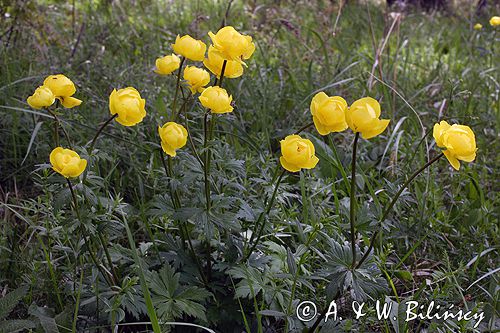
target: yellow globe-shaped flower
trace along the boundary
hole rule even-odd
[[[155,63],[156,67],[154,71],[158,74],[162,75],[166,75],[170,74],[179,68],[180,64],[180,59],[177,55],[173,54],[169,55],[167,55],[163,57],[158,58]]]
[[[79,155],[74,151],[70,149],[65,149],[61,147],[56,147],[58,148],[53,149],[49,157],[53,170],[67,178],[71,178],[78,177],[85,169],[87,165],[87,161],[85,159],[81,159]]]
[[[320,92],[313,97],[310,105],[310,109],[313,119],[316,128],[321,135],[326,135],[332,132],[341,132],[348,128],[345,115],[347,108],[347,102],[342,97],[338,96],[329,97],[326,93]]]
[[[39,86],[32,95],[27,98],[27,102],[32,108],[37,109],[41,109],[41,108],[50,106],[54,103],[55,99],[55,97],[51,90],[47,87],[45,86]]]
[[[243,35],[238,32],[231,26],[226,26],[222,28],[215,34],[211,32],[208,33],[212,41],[214,47],[214,51],[218,53],[223,59],[236,61],[242,63],[242,60],[249,59],[255,51],[255,46],[252,41],[252,37]]]
[[[442,121],[434,125],[433,132],[433,136],[438,147],[445,148],[443,152],[446,157],[454,169],[459,170],[460,166],[460,161],[471,162],[475,159],[477,150],[476,146],[475,135],[469,126],[461,125],[457,124],[451,125],[445,121]]]
[[[184,126],[181,125],[174,122],[168,122],[162,126],[158,128],[159,135],[161,139],[161,145],[164,152],[170,156],[175,157],[176,155],[176,150],[181,148],[185,146],[188,137],[188,133]]]
[[[44,80],[43,85],[51,90],[54,95],[61,103],[65,108],[72,108],[81,104],[83,102],[77,98],[71,97],[76,93],[76,88],[73,82],[69,78],[62,74],[58,74],[54,75],[50,75]]]
[[[175,42],[172,46],[175,53],[183,56],[188,59],[195,61],[201,61],[204,59],[206,50],[206,45],[204,42],[195,39],[189,35],[185,35],[181,37],[178,35]]]
[[[145,100],[141,98],[140,94],[134,87],[129,87],[117,90],[115,88],[110,95],[109,100],[109,108],[112,115],[117,115],[116,120],[119,123],[124,126],[133,126],[141,122],[146,115],[145,106]]]
[[[490,25],[494,27],[499,26],[500,26],[500,16],[495,16],[491,17],[489,21]]]
[[[207,69],[208,69],[215,75],[220,78],[221,73],[223,65],[224,59],[215,49],[211,44],[208,50],[208,57],[204,59],[203,63]],[[242,64],[237,61],[227,60],[226,66],[224,70],[224,78],[235,78],[240,77],[243,73],[243,68]]]
[[[320,160],[315,155],[315,150],[314,146],[310,140],[304,139],[298,135],[290,135],[280,141],[281,151],[282,155],[280,158],[280,162],[283,168],[291,172],[299,172],[302,168],[311,169],[315,167]]]
[[[206,108],[211,110],[211,112],[220,114],[224,113],[233,112],[233,107],[231,104],[232,100],[232,96],[229,95],[225,89],[217,86],[205,88],[199,97],[201,104]]]
[[[201,92],[205,89],[205,87],[210,81],[210,74],[204,69],[193,66],[187,66],[184,70],[183,77],[192,93]]]
[[[365,139],[370,139],[380,134],[385,130],[389,123],[389,120],[385,119],[379,119],[381,112],[380,104],[374,99],[370,97],[365,97],[354,102],[350,107],[346,113],[346,121],[350,129],[354,132],[360,132],[362,137]]]

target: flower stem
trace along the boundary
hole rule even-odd
[[[56,147],[60,146],[58,130],[59,127],[61,127],[70,148],[73,149],[71,141],[69,135],[66,130],[62,125],[60,120],[57,115],[53,111],[48,108],[47,107],[47,111],[51,114],[54,119],[54,132],[56,140]]]
[[[445,154],[441,153],[429,161],[419,169],[412,174],[405,182],[400,188],[391,201],[387,206],[384,212],[377,225],[379,229],[375,231],[370,240],[369,246],[365,253],[361,259],[357,264],[355,268],[359,268],[362,264],[368,257],[370,253],[373,248],[375,240],[380,232],[380,225],[386,218],[399,197],[406,187],[421,173],[427,168],[434,163],[440,159],[443,155]]]
[[[263,221],[264,217],[269,214],[270,211],[274,202],[279,186],[286,171],[287,170],[283,170],[279,176],[276,182],[273,193],[271,197],[271,198],[267,204],[265,211],[262,212],[259,216],[255,224],[255,227],[258,227],[260,223],[260,227],[258,232],[256,240],[255,241],[250,249],[246,254],[242,261],[246,261],[250,256],[257,246],[259,242],[263,232],[265,224],[265,220]]]
[[[182,57],[179,68],[177,74],[176,88],[173,101],[172,106],[171,120],[174,121],[176,113],[175,111],[178,95],[179,90],[180,86],[180,81],[182,68],[185,61],[185,57]]]
[[[95,146],[97,140],[100,135],[105,127],[114,119],[118,116],[118,114],[114,114],[104,123],[103,123],[97,131],[90,145],[90,147],[88,151],[89,155],[92,155],[93,150]]]
[[[227,60],[224,60],[223,63],[221,70],[220,78],[217,83],[217,80],[216,83],[219,87],[222,87],[222,84],[227,63]]]
[[[306,125],[302,127],[295,132],[293,133],[296,135],[300,134],[301,132],[313,126],[314,124],[314,122],[310,122],[312,123],[309,123]]]
[[[71,182],[68,177],[66,178],[72,197],[74,209],[76,213],[78,219],[80,223],[79,225],[82,236],[84,240],[85,245],[87,248],[94,264],[99,270],[110,286],[113,286],[113,281],[109,280],[109,275],[103,270],[101,266],[98,262],[90,243],[91,239],[90,235],[87,241],[87,234],[79,211],[77,198]]]
[[[185,224],[179,221],[177,221],[180,225],[181,232],[181,236],[183,241],[183,246],[186,239],[187,239],[190,250],[195,261],[199,272],[204,284],[208,287],[208,283],[206,278],[201,267],[198,257],[195,253],[191,238],[190,237],[189,232]],[[168,159],[168,166],[165,162],[165,158],[164,153],[162,149],[160,149],[161,157],[162,162],[167,176],[172,179],[173,175],[171,159],[169,155]],[[180,198],[178,193],[170,187],[170,192],[172,200],[173,206],[177,209],[181,208]]]
[[[356,213],[355,211],[356,197],[355,193],[356,187],[356,163],[357,145],[359,137],[359,132],[356,132],[354,141],[353,145],[351,167],[351,180],[350,203],[350,221],[351,243],[351,247],[353,260],[352,263],[352,267],[355,267],[356,261],[356,246],[355,242],[356,238],[355,223],[355,217]]]

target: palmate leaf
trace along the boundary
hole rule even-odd
[[[327,261],[324,273],[329,281],[327,288],[327,294],[330,299],[334,297],[338,292],[343,292],[350,290],[353,299],[360,301],[365,301],[371,298],[375,298],[382,293],[387,290],[387,282],[381,277],[381,273],[376,264],[371,259],[367,260],[356,270],[351,270],[352,260],[352,252],[349,244],[341,244],[330,238],[330,249],[326,255]]]
[[[167,264],[158,272],[151,272],[148,276],[148,281],[152,294],[152,299],[159,316],[164,321],[170,321],[185,315],[191,316],[206,321],[205,307],[201,304],[199,304],[212,294],[203,289],[193,286],[188,287],[180,285],[180,273],[174,271],[172,267]]]
[[[29,328],[33,328],[36,326],[35,323],[29,320],[8,320],[6,321],[0,322],[0,332],[13,333],[18,332],[29,329]]]
[[[0,298],[0,320],[1,320],[7,317],[8,315],[25,295],[29,287],[23,286],[12,291],[2,298]]]

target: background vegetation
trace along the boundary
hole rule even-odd
[[[300,300],[313,300],[321,310],[335,297],[345,305],[352,299],[415,300],[484,311],[486,318],[475,331],[499,330],[498,256],[499,242],[498,209],[500,88],[498,32],[486,23],[500,8],[491,3],[478,13],[474,2],[445,12],[427,12],[352,1],[344,6],[336,1],[234,1],[229,8],[226,1],[2,1],[0,8],[0,218],[0,294],[0,314],[6,333],[22,327],[42,332],[93,331],[146,331],[148,318],[134,253],[127,239],[126,224],[130,229],[159,320],[194,323],[222,332],[305,332],[315,322],[301,323],[294,313]],[[286,175],[265,225],[264,238],[248,261],[241,261],[244,236],[257,220],[274,188],[270,185],[278,164],[279,140],[311,121],[309,102],[316,91],[343,96],[350,102],[365,95],[381,100],[383,118],[392,119],[387,131],[371,141],[361,140],[358,153],[358,213],[359,247],[367,246],[381,211],[407,176],[437,153],[430,133],[434,123],[442,119],[472,126],[479,148],[476,161],[455,172],[443,159],[412,183],[383,224],[376,246],[376,255],[359,271],[351,272],[342,264],[349,260],[349,184],[343,173],[349,173],[353,133],[346,132],[323,138],[312,128],[303,133],[315,143],[320,163],[315,170]],[[203,171],[187,146],[176,158],[172,177],[165,175],[158,150],[157,125],[165,121],[174,91],[175,77],[160,77],[153,72],[155,58],[169,53],[176,34],[189,34],[209,42],[207,32],[219,29],[222,19],[255,39],[257,49],[242,77],[224,82],[235,101],[235,112],[218,119],[213,147],[214,208],[209,218],[204,214]],[[97,127],[109,117],[108,97],[113,88],[135,86],[146,100],[147,118],[137,127],[109,126],[98,142],[96,160],[85,183],[77,185],[85,227],[94,236],[104,237],[118,278],[110,284],[92,262],[78,233],[80,223],[71,209],[71,196],[64,179],[50,171],[48,163],[53,126],[49,115],[30,109],[25,100],[47,75],[62,72],[77,84],[77,97],[85,101],[80,107],[62,111],[60,116],[76,148],[84,156]],[[472,332],[474,322],[377,321],[373,310],[360,320],[329,321],[320,331]],[[196,108],[188,111],[195,144],[202,144],[202,112]],[[179,225],[187,225],[196,256],[180,239]],[[206,256],[212,263],[208,284],[204,284],[196,265],[207,273]],[[195,332],[195,328],[165,325],[164,331]],[[171,185],[179,191],[181,208],[171,203]],[[348,306],[341,306],[343,318],[353,318]],[[107,266],[105,252],[97,248],[99,260]],[[485,27],[479,32],[471,28],[478,21]],[[352,274],[350,283],[338,274]]]

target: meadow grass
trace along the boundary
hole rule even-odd
[[[29,290],[7,318],[32,320],[43,331],[55,324],[59,331],[146,331],[151,315],[150,293],[159,321],[200,324],[220,332],[307,332],[312,323],[300,323],[294,313],[299,300],[312,300],[322,309],[340,292],[344,302],[362,297],[371,287],[379,299],[436,301],[462,308],[484,310],[486,317],[478,331],[498,330],[498,201],[500,88],[498,32],[487,24],[488,17],[415,12],[393,13],[372,4],[350,3],[340,9],[337,2],[322,1],[308,2],[240,1],[228,2],[194,1],[82,1],[75,4],[57,1],[15,2],[2,9],[12,17],[2,21],[0,92],[0,199],[0,285],[6,292],[25,284]],[[431,134],[433,124],[441,120],[469,125],[475,131],[478,149],[476,160],[455,172],[443,158],[413,181],[383,223],[375,245],[376,255],[364,272],[376,286],[361,285],[346,291],[330,282],[338,255],[350,239],[349,222],[351,152],[354,135],[348,131],[321,138],[312,126],[300,134],[312,140],[321,163],[314,170],[285,175],[264,225],[261,243],[244,263],[239,262],[246,247],[240,233],[252,229],[276,188],[271,185],[278,176],[279,140],[311,122],[309,107],[312,96],[319,91],[344,97],[349,103],[366,95],[380,100],[383,118],[392,119],[388,129],[375,139],[359,141],[356,177],[358,252],[367,247],[383,209],[410,174],[439,153]],[[241,78],[223,81],[235,100],[235,112],[218,118],[210,148],[214,157],[211,171],[213,215],[203,214],[203,171],[189,146],[183,148],[167,176],[161,158],[157,127],[168,120],[176,77],[160,77],[153,72],[155,58],[172,52],[170,46],[177,34],[188,34],[208,42],[207,31],[217,31],[223,21],[254,38],[257,48]],[[74,182],[78,200],[83,207],[80,223],[72,211],[72,197],[64,179],[51,171],[47,160],[52,147],[53,122],[49,114],[29,108],[25,100],[47,75],[62,72],[77,84],[76,96],[84,101],[80,107],[59,112],[59,116],[77,151],[88,157],[90,142],[100,124],[109,118],[108,97],[113,88],[135,86],[146,100],[147,118],[138,126],[127,128],[115,124],[107,127],[98,141],[85,184]],[[473,324],[462,321],[397,323],[377,320],[373,309],[365,318],[325,324],[321,331],[402,331],[471,332]],[[93,237],[103,237],[118,276],[111,277],[104,247],[95,245],[101,269],[93,263],[81,236],[80,225]],[[194,147],[203,147],[203,115],[197,107],[187,110]],[[163,325],[163,329],[188,333],[187,326]],[[484,23],[482,32],[471,29],[474,22]],[[176,206],[173,193],[178,193],[182,208]],[[353,318],[347,306],[342,317]],[[205,258],[210,258],[211,269],[205,268]],[[182,239],[187,234],[192,245]]]

